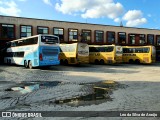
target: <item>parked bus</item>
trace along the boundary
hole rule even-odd
[[[116,45],[90,45],[89,48],[89,53],[90,51],[89,57],[89,61],[90,63],[101,64],[107,64],[118,63],[122,63],[122,46]]]
[[[160,50],[156,50],[156,61],[160,61]]]
[[[23,65],[24,67],[32,69],[33,67],[44,66],[58,65],[60,63],[59,58],[60,49],[59,46],[59,37],[52,35],[34,35],[36,36],[32,36],[16,40],[8,42],[7,41],[6,48],[6,53],[4,59],[4,63],[11,64]]]
[[[156,50],[154,46],[150,45],[148,46],[124,46],[123,49],[123,61],[127,63],[152,63],[156,61]]]
[[[4,56],[6,49],[6,48],[5,44],[0,44],[0,64],[3,64],[4,62]]]
[[[60,60],[61,64],[84,64],[89,63],[89,48],[88,44],[84,43],[73,43],[71,44],[60,44],[61,53],[60,54]]]

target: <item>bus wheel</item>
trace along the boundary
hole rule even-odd
[[[24,67],[27,68],[28,68],[28,65],[26,59],[24,62]]]
[[[7,64],[10,65],[11,65],[11,59],[7,59]]]
[[[67,58],[64,62],[65,65],[68,65],[68,61]]]
[[[64,63],[64,62],[61,58],[60,63],[62,66]]]
[[[6,63],[9,64],[9,61],[8,58]]]
[[[9,63],[11,66],[11,59],[9,59]]]
[[[134,62],[132,58],[131,60],[130,58],[129,63],[133,64],[133,62]]]
[[[33,68],[32,63],[30,60],[28,65],[31,70]]]
[[[102,65],[104,65],[104,60],[102,58],[100,61],[101,66]]]
[[[139,64],[140,62],[139,58],[138,60],[137,58],[135,61],[136,64]]]
[[[96,58],[95,63],[95,64],[99,64],[99,62]]]

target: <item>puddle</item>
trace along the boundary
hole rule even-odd
[[[63,82],[60,81],[47,81],[49,82],[44,82],[40,83],[40,88],[53,87],[54,87],[60,84],[61,83]]]
[[[0,81],[0,84],[15,84],[15,82],[9,81]]]
[[[60,104],[58,105],[63,104],[68,105],[73,107],[84,106],[95,104],[100,104],[105,102],[110,101],[113,99],[111,98],[110,97],[110,96],[106,94],[96,93],[92,94],[91,94],[84,96],[77,97],[69,99],[61,100],[57,100],[56,99],[55,104]]]
[[[118,83],[112,80],[106,80],[108,81],[104,81],[95,83],[84,84],[86,83],[80,84],[81,88],[78,92],[78,96],[76,92],[75,94],[73,91],[73,95],[71,95],[64,99],[62,98],[57,100],[49,101],[49,104],[54,104],[61,105],[63,104],[75,107],[81,106],[85,106],[95,104],[99,104],[104,103],[108,101],[112,101],[112,99],[110,96],[114,90],[118,89],[121,84]],[[14,86],[11,87],[5,90],[7,91],[11,94],[13,98],[13,94],[19,93],[22,94],[26,94],[35,91],[39,89],[43,89],[51,87],[54,87],[60,84],[63,84],[62,81],[35,81],[31,82],[23,82]],[[10,99],[6,97],[2,99]],[[80,91],[80,95],[79,93]],[[83,93],[85,94],[82,94]]]
[[[118,85],[118,83],[114,81],[110,80],[105,81],[101,82],[100,82],[92,84],[93,85],[89,84],[89,85],[87,84],[86,86],[90,87],[90,90],[91,88],[93,92],[91,94],[75,97],[67,99],[59,100],[57,100],[53,103],[58,104],[63,104],[68,105],[73,107],[84,106],[95,104],[100,104],[108,101],[112,101],[112,98],[109,96],[111,95],[113,90],[117,89]],[[84,85],[85,87],[85,84],[83,84]]]
[[[54,87],[61,83],[60,81],[35,81],[31,82],[23,82],[19,84],[17,84],[17,86],[12,87],[5,90],[6,91],[14,91],[19,92],[23,94],[24,94],[35,91],[36,90],[45,88]]]

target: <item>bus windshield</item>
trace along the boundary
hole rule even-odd
[[[58,37],[50,36],[41,36],[41,42],[45,44],[54,44],[59,43],[59,41]]]
[[[89,54],[89,48],[88,44],[83,43],[79,43],[78,46],[78,55],[88,56]]]

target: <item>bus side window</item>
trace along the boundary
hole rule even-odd
[[[107,52],[107,47],[104,47],[104,52]]]
[[[143,52],[146,53],[148,53],[150,48],[143,48]]]
[[[15,47],[16,46],[15,42],[11,42],[11,47]]]
[[[93,52],[93,47],[89,47],[89,52]]]
[[[11,42],[7,42],[9,43],[6,43],[6,46],[7,48],[11,47]]]
[[[96,52],[96,51],[95,47],[89,47],[89,52]]]
[[[15,43],[15,46],[21,46],[19,45],[18,45],[18,41],[13,42]]]
[[[19,40],[21,41],[18,41],[16,46],[22,46],[24,41],[23,40]]]
[[[106,52],[112,52],[114,47],[108,47],[108,51]]]
[[[33,41],[33,44],[37,44],[38,40],[38,37],[35,37]]]
[[[123,53],[127,53],[128,52],[127,48],[123,48]]]
[[[97,47],[95,47],[95,52],[99,52],[99,48]]]
[[[129,48],[128,51],[128,53],[135,53],[135,49],[131,48]]]
[[[104,52],[104,47],[99,47],[98,52]]]
[[[143,53],[143,48],[135,48],[135,52],[138,53]]]

